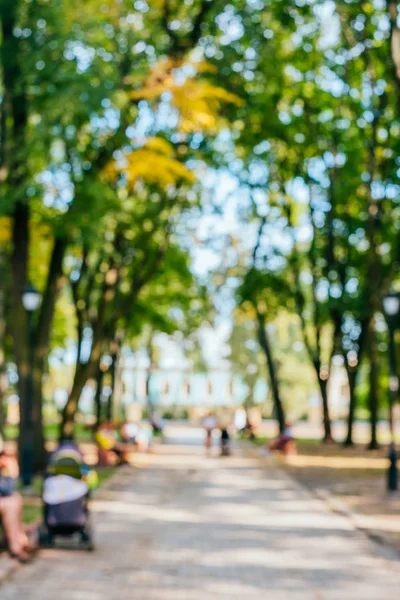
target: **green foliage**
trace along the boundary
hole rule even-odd
[[[236,110],[235,128],[225,164],[235,164],[234,174],[239,178],[242,200],[239,213],[259,235],[250,249],[248,239],[244,240],[245,255],[242,281],[237,294],[238,304],[250,303],[273,321],[282,307],[297,314],[309,356],[319,377],[327,378],[332,354],[342,354],[350,377],[356,376],[363,354],[367,353],[371,372],[377,368],[376,357],[370,355],[376,339],[381,339],[383,322],[375,317],[381,309],[381,298],[391,283],[398,280],[398,222],[399,80],[395,70],[397,30],[396,20],[397,4],[346,2],[271,2],[265,2],[263,14],[255,19],[250,6],[238,2],[226,9],[226,22],[243,25],[242,32],[215,62],[225,66],[218,71],[220,79],[234,90],[240,89],[244,104]],[[386,347],[381,340],[379,362],[386,361]],[[220,27],[220,39],[228,37],[227,27]],[[378,391],[370,387],[370,396]],[[250,309],[247,317],[255,318]]]
[[[193,274],[191,262],[197,216],[207,188],[201,176],[210,166],[216,174],[229,172],[237,184],[238,218],[243,226],[225,254],[240,255],[236,265],[231,261],[226,275],[239,307],[232,336],[232,360],[249,380],[240,341],[253,330],[255,317],[287,329],[296,323],[320,385],[326,380],[333,354],[342,354],[349,378],[357,376],[361,361],[368,361],[372,375],[385,357],[384,326],[380,315],[382,296],[391,284],[399,286],[399,173],[400,89],[398,6],[394,2],[235,0],[228,4],[199,0],[188,2],[89,2],[3,0],[0,9],[3,36],[1,54],[0,209],[0,253],[8,259],[12,250],[12,230],[19,235],[19,268],[6,272],[0,289],[20,291],[30,277],[45,294],[49,315],[38,316],[41,361],[49,352],[75,344],[108,351],[118,329],[131,340],[139,339],[144,326],[170,334],[179,330],[188,336],[212,315],[206,288]],[[14,350],[20,372],[26,349],[25,330],[17,336],[14,322]],[[281,381],[303,380],[298,368],[279,368]],[[62,240],[61,268],[51,271],[55,242]],[[211,192],[211,211],[224,210]],[[280,342],[274,356],[289,352],[289,347]],[[258,364],[252,349],[248,348],[247,360]],[[10,307],[4,302],[7,322],[11,322]],[[85,367],[87,359],[78,352],[78,363]],[[217,276],[209,287],[221,287]]]

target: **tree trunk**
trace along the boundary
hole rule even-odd
[[[111,354],[111,362],[109,374],[111,379],[110,386],[111,392],[107,400],[106,418],[107,422],[111,422],[113,418],[113,412],[114,398],[116,378],[116,374],[118,358],[118,351],[116,351]]]
[[[258,329],[258,336],[259,342],[264,352],[266,357],[274,405],[275,413],[278,422],[280,434],[284,432],[285,426],[285,414],[283,404],[280,395],[279,384],[276,372],[276,367],[273,359],[271,347],[265,324],[265,317],[257,311]]]
[[[398,26],[398,2],[395,0],[387,0],[388,16],[391,24],[390,33],[390,47],[389,51],[391,58],[394,84],[396,88],[398,97],[397,106],[396,105],[398,115],[400,111],[400,58],[399,54],[400,30]]]
[[[347,368],[347,372],[349,387],[349,408],[347,422],[347,435],[345,440],[344,445],[348,447],[352,446],[354,442],[353,439],[353,434],[355,414],[356,402],[356,378],[357,372]]]
[[[4,416],[4,404],[6,393],[6,375],[5,344],[6,329],[5,306],[5,256],[4,252],[0,249],[0,434],[2,431]]]
[[[114,388],[113,397],[113,418],[119,421],[124,419],[123,397],[123,393],[124,389],[122,376],[123,370],[123,363],[121,354],[121,350],[118,355],[116,367]]]
[[[95,408],[95,418],[96,416],[95,432],[101,424],[101,412],[102,404],[101,406],[102,394],[102,388],[104,373],[100,367],[99,367],[97,371],[96,380],[96,391],[94,400]]]
[[[46,463],[46,455],[45,440],[42,415],[42,396],[43,374],[43,361],[39,361],[36,355],[34,358],[32,382],[32,414],[33,436],[33,468],[35,473],[38,473],[42,471]]]
[[[116,416],[119,420],[121,410],[120,409],[121,385],[121,374],[120,363],[121,355],[120,340],[116,339],[112,344],[113,350],[111,357],[112,360],[110,368],[110,373],[111,381],[110,385],[111,389],[111,393],[108,399],[107,410],[107,420],[112,421]]]
[[[328,394],[328,386],[329,378],[325,379],[322,379],[318,369],[318,382],[320,390],[322,403],[323,413],[323,421],[324,433],[323,442],[332,442],[333,440],[329,407]]]
[[[369,318],[364,317],[361,322],[361,332],[358,341],[358,350],[356,363],[352,366],[350,365],[347,352],[343,350],[343,355],[348,379],[349,389],[349,409],[347,423],[347,435],[344,444],[345,446],[349,446],[353,445],[353,433],[355,417],[356,401],[356,389],[358,372],[360,367],[365,349],[365,343],[368,337]]]
[[[21,461],[22,457],[22,448],[24,439],[26,418],[26,394],[29,368],[30,370],[28,351],[28,328],[27,315],[22,303],[22,293],[27,282],[27,275],[29,228],[29,210],[27,204],[17,203],[14,213],[13,236],[13,250],[11,259],[12,275],[12,299],[13,303],[12,318],[12,328],[14,343],[14,349],[18,375],[18,389],[20,416],[18,447],[19,460]]]
[[[368,449],[373,450],[378,449],[379,445],[377,439],[377,425],[378,417],[379,395],[379,359],[375,326],[375,321],[373,317],[370,324],[370,337],[368,350],[370,366],[369,380],[370,386],[370,394],[369,399],[370,415],[371,437]]]
[[[75,418],[78,407],[81,394],[86,383],[90,378],[96,376],[97,372],[99,368],[104,344],[104,327],[105,313],[108,301],[107,296],[108,287],[103,287],[102,294],[99,305],[97,319],[93,327],[93,337],[92,346],[88,362],[84,364],[77,362],[73,385],[63,412],[59,436],[60,440],[74,440],[74,430]]]
[[[29,238],[29,202],[24,196],[24,186],[27,174],[27,163],[25,154],[26,144],[26,128],[28,123],[27,84],[22,72],[21,40],[14,34],[20,3],[16,0],[5,0],[0,7],[0,13],[2,36],[1,61],[2,65],[2,86],[3,90],[1,156],[2,183],[12,191],[15,197],[15,202],[12,215],[13,221],[11,266],[12,282],[12,329],[15,357],[18,373],[18,392],[20,404],[20,430],[18,446],[20,460],[22,455],[21,449],[24,435],[27,379],[29,369],[27,316],[22,303],[22,292],[27,281]]]
[[[77,413],[80,398],[84,387],[89,378],[89,371],[88,364],[82,365],[81,364],[77,366],[75,374],[73,385],[66,404],[63,411],[62,421],[60,431],[60,441],[69,441],[74,439],[74,430],[76,411]]]
[[[148,370],[147,372],[145,386],[145,393],[146,397],[147,409],[150,415],[152,413],[153,409],[152,401],[150,392],[151,378],[152,378],[151,365],[150,365]]]
[[[248,385],[248,389],[246,397],[243,403],[243,407],[246,411],[246,414],[250,408],[254,406],[254,385]]]
[[[80,397],[85,386],[88,380],[97,373],[100,365],[101,353],[102,344],[99,344],[100,347],[96,349],[89,362],[85,364],[78,364],[76,370],[73,385],[63,412],[59,435],[60,441],[67,440],[69,441],[74,439],[74,433],[75,417],[78,409]]]
[[[42,415],[43,399],[43,377],[50,348],[51,332],[56,305],[63,283],[62,277],[63,273],[63,260],[67,244],[66,239],[56,238],[54,244],[44,293],[39,318],[36,337],[36,344],[34,356],[33,381],[33,396],[32,417],[34,432],[34,469],[37,473],[42,470],[45,464],[46,457],[45,440]]]

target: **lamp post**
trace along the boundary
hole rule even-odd
[[[383,299],[383,306],[389,332],[389,369],[390,373],[389,386],[389,424],[390,428],[389,467],[387,477],[387,485],[389,491],[396,491],[398,487],[397,452],[396,450],[394,421],[393,410],[397,397],[399,386],[399,381],[397,373],[396,348],[395,341],[395,332],[397,325],[400,308],[400,295],[391,291]]]
[[[27,313],[28,327],[28,371],[26,379],[26,394],[24,412],[24,419],[20,418],[20,422],[24,428],[22,439],[21,468],[21,478],[24,486],[28,486],[32,483],[33,467],[33,421],[32,417],[33,405],[33,371],[35,335],[33,324],[33,314],[39,307],[41,300],[41,295],[32,284],[29,283],[22,292],[22,303]]]

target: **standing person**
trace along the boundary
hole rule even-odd
[[[228,456],[230,453],[230,445],[229,447],[230,438],[228,428],[224,427],[222,428],[221,429],[221,456]]]
[[[230,453],[230,441],[229,428],[231,421],[230,415],[227,410],[222,412],[219,421],[219,426],[221,433],[220,444],[221,452],[221,456],[228,456]]]
[[[206,432],[205,442],[205,446],[206,452],[210,450],[212,446],[212,431],[217,427],[217,422],[214,413],[211,411],[203,420],[203,426]]]

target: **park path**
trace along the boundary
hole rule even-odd
[[[377,556],[369,542],[352,528],[346,518],[330,513],[324,503],[314,498],[269,462],[247,456],[239,450],[230,458],[205,457],[201,448],[192,445],[162,445],[152,456],[143,456],[137,468],[124,467],[94,501],[93,511],[97,530],[97,551],[92,554],[79,551],[55,549],[43,551],[34,563],[20,569],[0,587],[0,600],[23,599],[44,600],[213,600],[238,598],[280,600],[318,599],[363,600],[382,598],[393,600],[400,598],[400,577],[397,564]]]

